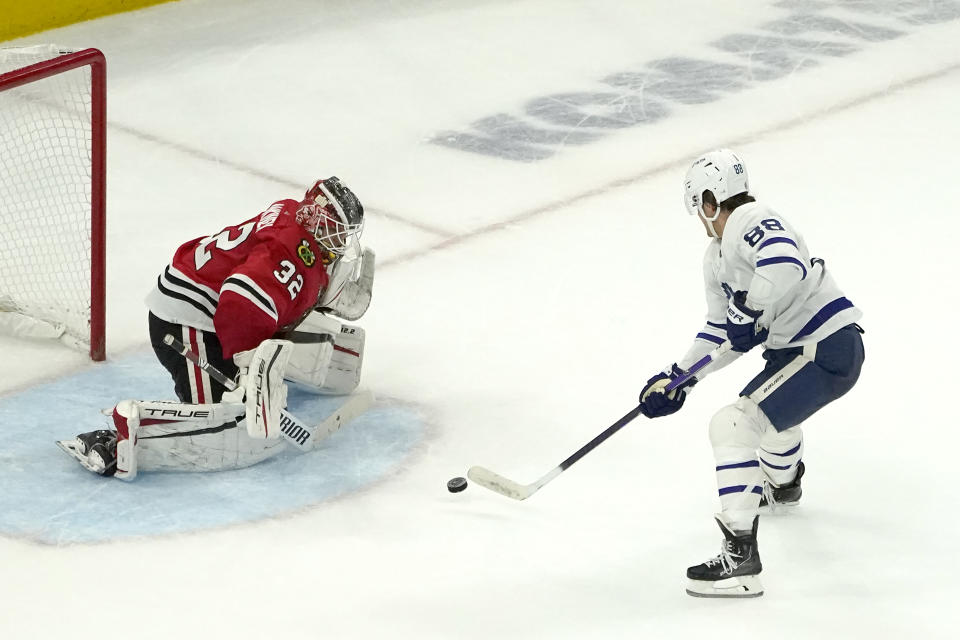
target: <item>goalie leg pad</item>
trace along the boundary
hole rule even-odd
[[[141,427],[137,445],[139,467],[141,471],[181,471],[198,472],[219,471],[247,467],[271,457],[287,448],[286,440],[251,438],[245,429],[233,421],[216,426],[206,426],[202,423],[188,422]]]
[[[243,418],[247,409],[243,403],[192,404],[174,402],[126,400],[119,403],[111,413],[117,437],[116,448],[116,477],[128,481],[135,479],[140,471],[214,471],[246,467],[271,457],[286,448],[285,440],[268,440],[251,438],[243,428],[238,427],[237,420]],[[79,452],[69,450],[71,441],[60,441],[60,446],[92,471],[100,472],[86,464]]]
[[[313,393],[328,395],[347,395],[356,390],[360,381],[366,333],[362,327],[344,324],[321,313],[316,312],[310,314],[306,320],[287,336],[295,345],[285,372],[285,377]]]
[[[365,341],[365,332],[362,327],[350,325],[343,325],[341,332],[337,335],[328,372],[322,386],[316,390],[319,394],[332,395],[344,395],[355,392],[360,382]]]
[[[117,477],[126,480],[135,479],[137,471],[215,471],[247,467],[270,457],[286,448],[283,440],[252,439],[236,422],[245,415],[246,407],[241,403],[191,404],[172,402],[138,401],[125,401],[118,404],[113,413],[118,435],[117,451],[118,463]]]
[[[294,330],[284,336],[293,342],[293,350],[285,371],[285,377],[289,380],[302,384],[311,390],[316,391],[323,387],[334,352],[334,340],[341,333],[342,323],[319,312],[313,312]]]
[[[124,400],[117,404],[112,413],[114,425],[117,432],[116,465],[115,477],[122,480],[131,481],[136,478],[138,471],[137,451],[136,447],[140,422],[139,411],[139,402],[131,400]]]
[[[232,427],[236,431],[236,419],[245,413],[244,405],[222,403],[202,405],[173,402],[125,400],[117,404],[112,413],[114,427],[117,432],[117,467],[115,478],[129,481],[136,478],[138,470],[171,469],[191,468],[196,465],[170,465],[165,462],[169,451],[184,447],[181,440],[189,434],[215,433]]]

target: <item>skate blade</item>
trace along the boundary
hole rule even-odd
[[[76,460],[86,469],[98,475],[102,475],[102,471],[92,465],[86,455],[81,452],[78,443],[74,438],[70,440],[64,440],[56,441],[56,443],[63,451]]]
[[[69,455],[75,458],[85,457],[78,449],[78,445],[76,440],[60,440],[55,442],[59,448]]]
[[[763,596],[764,591],[758,576],[740,576],[717,581],[688,580],[687,593],[693,597],[714,598],[750,598]]]
[[[799,506],[799,500],[795,501],[789,502],[779,502],[772,505],[768,504],[760,505],[758,509],[760,514],[771,515],[776,514],[782,510],[783,513],[788,513],[792,511],[794,507]]]

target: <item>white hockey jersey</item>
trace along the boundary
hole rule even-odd
[[[781,216],[764,204],[753,202],[737,207],[727,219],[722,238],[711,241],[704,255],[703,269],[707,303],[706,324],[696,336],[693,345],[677,365],[686,369],[726,340],[726,323],[728,300],[736,291],[747,291],[747,307],[763,311],[759,324],[770,331],[763,347],[774,349],[790,348],[820,341],[841,328],[859,320],[862,314],[835,284],[822,259],[811,258],[802,236]],[[699,378],[732,362],[740,353],[732,351],[700,372]]]

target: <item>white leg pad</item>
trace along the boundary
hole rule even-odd
[[[362,327],[350,325],[343,325],[341,332],[337,335],[332,358],[325,382],[318,392],[322,394],[335,395],[344,395],[352,393],[359,385],[361,376],[365,339],[365,332]]]
[[[162,427],[141,427],[140,437],[137,445],[140,471],[178,471],[201,472],[229,470],[251,466],[269,458],[287,449],[286,440],[251,438],[245,428],[232,423],[225,425],[223,429],[204,429],[195,423],[166,424]]]
[[[168,402],[135,401],[129,400],[118,404],[113,413],[115,426],[118,432],[116,478],[133,481],[139,471],[216,471],[250,466],[268,458],[285,449],[285,441],[251,438],[242,427],[237,427],[236,420],[244,416],[246,409],[243,404],[225,403],[200,405]]]
[[[322,388],[328,373],[334,352],[334,342],[342,328],[342,323],[319,312],[313,312],[292,332],[287,336],[293,343],[293,350],[284,374],[286,379],[298,383],[314,390]]]
[[[348,395],[358,388],[360,382],[365,341],[365,332],[362,327],[344,324],[320,312],[313,312],[292,332],[287,336],[295,344],[285,372],[286,379],[296,383],[301,387],[314,393],[329,395]]]
[[[285,373],[286,379],[296,383],[299,387],[314,393],[326,395],[348,395],[357,389],[360,382],[366,333],[362,327],[344,324],[315,312],[289,336],[295,345]]]
[[[140,421],[138,401],[126,400],[117,404],[112,414],[115,428],[118,434],[116,453],[117,457],[117,465],[115,477],[122,480],[131,481],[136,478],[138,471],[137,451],[136,446]]]

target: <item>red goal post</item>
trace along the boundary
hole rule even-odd
[[[105,360],[105,311],[106,59],[100,50],[65,51],[51,45],[0,50],[0,271],[0,314],[7,329],[22,335],[58,337],[69,344],[89,349],[91,360]]]

